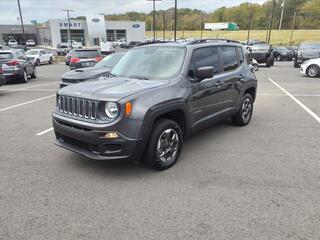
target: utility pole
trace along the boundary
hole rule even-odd
[[[273,0],[272,5],[273,3],[272,9],[272,13],[270,23],[269,30],[268,41],[266,42],[270,43],[270,41],[272,29],[274,14],[276,1],[274,0]]]
[[[293,44],[292,43],[293,32],[294,30],[296,19],[296,10],[294,13],[292,25],[291,33],[290,40],[290,44],[289,45]]]
[[[71,27],[70,24],[71,26],[70,21],[70,12],[72,12],[75,10],[66,9],[61,11],[67,12],[68,26],[68,45],[70,41],[71,45],[72,48],[71,30],[70,27]]]
[[[156,39],[156,13],[155,2],[158,1],[163,1],[161,0],[146,0],[149,1],[153,1],[153,41],[157,40]]]
[[[20,0],[17,0],[19,11],[21,24],[23,36],[23,44],[25,44],[25,39],[26,41],[24,26],[22,15],[20,3]]]
[[[247,45],[249,43],[250,37],[251,28],[252,22],[253,13],[251,8],[250,7],[249,14],[249,24],[248,28],[247,41]]]
[[[175,17],[174,22],[174,41],[178,40],[177,39],[177,0],[175,0],[175,10],[174,14],[175,12],[174,16],[175,14],[174,19]]]
[[[166,15],[164,10],[163,15],[163,39],[165,42],[166,32]]]
[[[281,30],[283,18],[285,3],[286,0],[283,0],[282,4],[281,5],[282,9],[281,14],[279,26],[279,30]]]
[[[203,38],[203,34],[204,22],[204,18],[202,15],[201,26],[201,40]]]

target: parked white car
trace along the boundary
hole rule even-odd
[[[43,49],[31,49],[33,50],[28,50],[26,53],[26,55],[30,61],[31,60],[36,66],[39,66],[40,64],[47,63],[52,64],[53,62],[53,54],[51,53],[47,53],[47,51]]]
[[[14,46],[18,45],[17,41],[14,39],[10,39],[8,42],[9,47],[10,46]]]
[[[320,58],[314,58],[316,59],[311,59],[306,61],[301,64],[300,70],[301,74],[311,77],[311,78],[320,77]]]
[[[26,41],[26,46],[35,46],[36,44],[34,40],[32,39],[30,39]]]

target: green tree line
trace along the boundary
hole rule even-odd
[[[270,18],[271,20],[273,0],[269,0],[262,4],[253,4],[246,2],[234,7],[221,7],[212,12],[206,12],[195,9],[182,8],[178,10],[178,30],[200,30],[203,22],[233,22],[237,23],[240,29],[244,30],[248,29],[250,16],[252,17],[252,29],[259,30],[263,30],[269,28]],[[285,0],[285,4],[282,25],[282,29],[291,29],[293,21],[294,12],[296,12],[296,18],[295,29],[320,29],[320,0]],[[107,20],[117,20],[144,21],[146,24],[146,30],[152,30],[153,12],[148,13],[130,12],[122,14],[114,14],[105,16]],[[172,30],[174,25],[174,8],[156,11],[156,28],[158,31],[163,29]],[[275,0],[275,8],[274,19],[272,28],[276,30],[279,26],[283,0]]]

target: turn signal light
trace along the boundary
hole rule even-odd
[[[125,105],[125,115],[126,117],[130,116],[132,109],[132,103],[131,102],[127,102]]]

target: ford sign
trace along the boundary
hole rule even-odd
[[[97,23],[101,20],[98,18],[93,18],[92,21],[96,23]]]
[[[131,26],[134,28],[139,28],[140,26],[140,24],[135,24]]]

